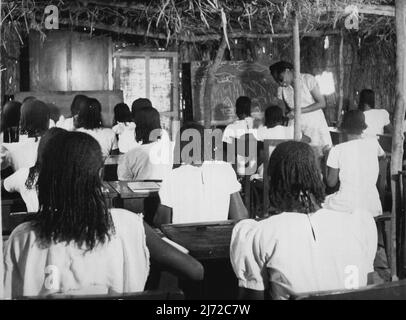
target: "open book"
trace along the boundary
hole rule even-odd
[[[160,188],[160,184],[156,182],[143,182],[139,181],[141,182],[128,182],[128,188],[129,188],[134,192],[143,192],[158,191]]]

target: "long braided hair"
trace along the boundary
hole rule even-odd
[[[304,143],[295,141],[290,141],[279,144],[271,155],[268,169],[268,173],[270,184],[269,196],[271,205],[278,209],[279,212],[291,211],[289,212],[314,213],[325,199],[324,185],[322,181],[320,170],[316,162],[316,158],[313,149],[308,145]]]
[[[39,173],[38,182],[39,211],[34,221],[34,227],[40,239],[46,244],[53,242],[68,242],[73,241],[80,246],[84,245],[91,251],[99,242],[103,243],[110,239],[110,234],[115,232],[111,216],[101,190],[102,182],[99,174],[103,164],[101,148],[96,140],[88,134],[77,132],[65,132],[57,135],[49,141],[44,150],[41,169]]]

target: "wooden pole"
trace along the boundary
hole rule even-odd
[[[337,115],[337,126],[339,126],[341,122],[341,114],[343,109],[344,95],[344,63],[343,52],[344,40],[343,33],[342,30],[340,34],[339,55],[339,97]]]
[[[293,12],[293,50],[294,72],[294,131],[294,139],[298,141],[301,140],[301,108],[300,103],[301,99],[299,87],[300,85],[300,45],[299,28],[299,24],[297,16],[295,12]]]
[[[210,65],[208,69],[207,78],[205,86],[204,97],[204,125],[207,129],[211,127],[212,113],[212,89],[214,85],[215,78],[215,74],[217,71],[223,58],[225,50],[227,46],[227,43],[224,37],[223,37],[219,47],[217,51],[216,56],[214,62]]]
[[[396,79],[396,103],[394,115],[394,131],[392,141],[391,169],[392,205],[391,234],[391,267],[392,279],[396,280],[398,276],[397,271],[397,260],[396,254],[397,250],[396,243],[396,194],[395,192],[396,184],[393,178],[398,172],[402,170],[403,144],[403,124],[405,116],[406,102],[406,1],[402,0],[396,0],[395,9],[396,7],[396,38],[397,36],[396,67],[397,72]]]

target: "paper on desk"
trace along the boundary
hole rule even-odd
[[[157,191],[160,189],[160,185],[156,182],[128,182],[127,185],[133,192],[142,192]]]
[[[166,237],[162,237],[162,241],[163,240],[177,249],[182,252],[186,254],[190,253],[189,252],[189,250],[188,250],[182,246],[175,242],[171,240]]]

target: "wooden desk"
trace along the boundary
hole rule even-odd
[[[118,164],[122,161],[123,161],[124,154],[121,154],[117,155],[111,155],[107,157],[104,163],[104,167],[103,180],[108,181],[114,181],[118,180],[117,173]]]
[[[119,196],[118,192],[111,186],[108,182],[104,181],[102,187],[102,191],[105,198],[108,204],[109,209],[110,208],[115,207],[116,203],[115,203],[117,200]]]
[[[189,254],[201,262],[205,271],[204,280],[200,283],[191,283],[187,281],[180,281],[180,285],[188,298],[193,299],[209,299],[213,300],[236,299],[238,291],[238,281],[233,270],[231,265],[229,252],[232,230],[236,222],[234,221],[218,221],[220,222],[209,223],[161,225],[161,229],[166,236],[189,250]]]
[[[229,259],[229,252],[232,230],[236,222],[234,221],[220,221],[218,222],[214,222],[190,224],[170,224],[162,225],[161,228],[162,232],[171,240],[181,245],[187,249],[192,256],[199,260],[221,259],[225,258]]]
[[[157,189],[152,189],[148,191],[143,191],[135,192],[128,187],[129,182],[125,181],[111,181],[105,182],[117,193],[118,197],[114,201],[114,207],[123,208],[136,213],[143,213],[145,218],[146,222],[152,225],[153,217],[158,207],[159,203],[159,197]]]

